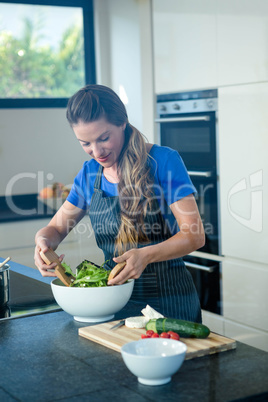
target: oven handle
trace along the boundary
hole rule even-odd
[[[210,171],[188,171],[189,176],[190,176],[206,177],[207,178],[212,176],[212,172]]]
[[[187,261],[184,261],[186,267],[188,268],[192,268],[208,272],[209,273],[215,272],[214,271],[217,266],[218,265],[214,265],[210,267],[201,265],[199,264],[192,263]]]
[[[158,123],[164,123],[175,122],[179,122],[204,121],[210,121],[210,116],[194,116],[192,117],[185,117],[167,118],[161,118],[155,119],[155,122]]]

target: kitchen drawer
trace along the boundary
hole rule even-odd
[[[4,249],[8,249],[28,247],[30,246],[34,247],[34,241],[36,232],[40,229],[45,226],[49,223],[50,219],[37,219],[39,220],[34,220],[14,222],[4,223],[0,224],[0,252]],[[64,241],[70,242],[75,240],[75,235],[71,232]]]
[[[245,325],[239,324],[230,320],[225,320],[224,324],[225,330],[224,334],[225,336],[246,344],[263,350],[268,352],[268,332],[262,331]]]
[[[37,220],[33,220],[14,222],[5,223],[1,223],[0,228],[0,250],[4,249],[24,247],[30,246],[34,245],[34,240],[36,232],[40,229],[45,226],[49,223],[50,219],[39,219]]]
[[[29,267],[37,269],[34,262],[34,247],[27,247],[23,248],[15,248],[1,249],[0,251],[0,255],[2,258],[6,258],[10,256],[12,261],[26,266]]]
[[[245,261],[235,260],[229,260],[225,259],[222,263],[222,275],[223,297],[223,312],[224,318],[229,319],[241,324],[250,326],[260,330],[268,331],[268,316],[267,312],[268,300],[267,283],[268,285],[268,265],[256,264]]]
[[[222,335],[224,334],[224,319],[222,316],[215,314],[202,310],[202,316],[203,324],[207,326],[211,331]]]

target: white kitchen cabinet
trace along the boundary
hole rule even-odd
[[[179,0],[153,0],[152,5],[155,79],[155,93],[177,92],[176,91],[215,87],[217,85],[216,46],[216,2],[213,0],[191,1]]]
[[[209,327],[211,331],[246,344],[260,349],[268,352],[268,332],[251,327],[223,317],[215,314],[210,313],[206,311],[202,311],[203,320],[203,324]]]
[[[18,247],[20,248],[4,249],[1,248],[0,252],[0,256],[3,258],[10,256],[12,261],[13,261],[31,268],[36,268],[34,261],[34,247],[28,247],[22,248]]]
[[[267,0],[259,0],[255,2],[251,0],[217,0],[217,65],[218,85],[220,86],[262,82],[268,80],[268,60],[267,56],[268,38],[267,34],[268,24],[268,4]]]
[[[3,258],[10,256],[12,260],[23,265],[30,266],[28,267],[36,268],[34,262],[35,235],[38,230],[45,226],[49,223],[50,219],[36,219],[32,220],[28,220],[8,222],[0,224],[0,256]],[[76,240],[72,232],[64,242],[70,245],[70,242],[75,242]]]
[[[226,319],[224,322],[224,329],[225,327],[224,334],[225,336],[246,344],[260,349],[268,352],[268,332],[259,330],[251,327],[234,322],[230,320]]]
[[[73,230],[71,233],[75,240],[75,242],[70,244],[69,248],[65,248],[63,244],[59,246],[59,250],[61,250],[65,255],[65,261],[75,267],[83,260],[86,259],[95,263],[98,265],[102,265],[104,261],[104,255],[101,249],[99,249],[96,242],[95,237],[91,224],[89,217],[85,216]],[[66,240],[69,238],[67,236]]]
[[[34,251],[35,245],[34,240],[36,232],[43,227],[49,222],[49,219],[40,219],[36,220],[29,220],[4,223],[0,224],[0,255],[3,259],[9,256],[16,262],[36,269],[34,262]],[[89,218],[85,217],[70,233],[59,246],[57,250],[57,255],[65,254],[64,261],[74,267],[76,267],[83,259],[87,259],[99,265],[103,264],[104,258],[102,251],[97,247],[94,235],[91,226]]]
[[[211,313],[207,311],[202,310],[202,323],[207,326],[210,330],[212,332],[224,335],[224,320],[223,316],[217,314]]]
[[[172,0],[163,1],[159,0],[153,0],[152,5],[155,73],[155,93],[162,93],[252,83],[264,82],[268,80],[268,60],[267,56],[268,38],[267,34],[268,24],[268,0],[260,0],[256,3],[251,0],[237,0],[234,4],[233,0],[202,0],[198,1]]]
[[[267,264],[268,260],[268,207],[268,189],[267,182],[268,160],[267,156],[268,142],[267,128],[268,124],[268,115],[267,111],[268,99],[268,83],[253,84],[220,88],[218,93],[219,117],[219,161],[221,228],[222,242],[222,255]]]
[[[250,262],[226,258],[222,263],[222,280],[223,302],[223,315],[225,319],[229,319],[239,324],[246,325],[259,330],[268,331],[268,316],[267,312],[268,304],[268,294],[267,290],[268,282],[268,265],[253,263]]]
[[[24,247],[33,246],[34,242],[35,235],[38,230],[45,226],[49,223],[50,219],[33,219],[35,220],[12,221],[10,222],[0,223],[0,250],[5,249],[20,248]]]

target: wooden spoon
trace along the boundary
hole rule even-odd
[[[4,266],[10,259],[11,261],[11,257],[6,258],[3,262],[0,263],[0,268]]]
[[[61,263],[57,254],[51,249],[47,250],[44,254],[44,252],[40,251],[40,255],[47,265],[49,265],[52,263],[56,262],[57,266],[55,268],[55,272],[57,276],[65,285],[69,287],[70,285],[75,279],[74,277],[65,273],[65,270]]]
[[[111,271],[108,278],[108,281],[112,279],[118,275],[122,270],[125,266],[126,264],[125,260],[124,262],[120,263],[117,264]]]

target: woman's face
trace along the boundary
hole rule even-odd
[[[126,126],[126,124],[119,127],[109,123],[104,118],[93,122],[85,123],[82,122],[72,127],[74,132],[85,152],[93,158],[105,168],[109,168],[117,164],[119,156],[123,147],[125,139],[124,131]]]

